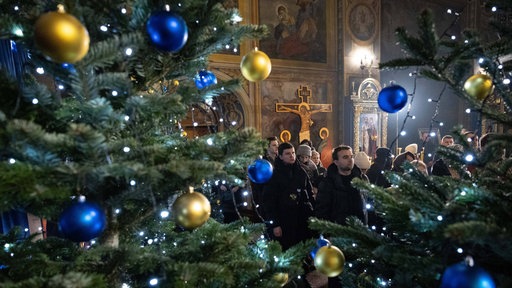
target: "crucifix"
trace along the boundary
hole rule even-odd
[[[300,103],[276,103],[276,112],[288,112],[296,114],[300,117],[301,123],[301,127],[299,133],[299,142],[305,139],[310,140],[310,128],[313,124],[313,121],[311,119],[311,115],[316,113],[323,112],[332,112],[332,104],[323,104],[309,103],[312,96],[311,90],[306,86],[299,86],[299,89],[297,89],[297,94],[301,101]]]

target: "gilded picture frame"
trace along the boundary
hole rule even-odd
[[[334,68],[336,63],[336,30],[328,27],[336,27],[336,0],[259,0],[254,2],[254,22],[266,26],[270,29],[270,35],[258,42],[259,50],[264,51],[272,60],[272,66],[297,66],[305,68]]]
[[[381,89],[380,82],[373,78],[367,78],[362,81],[357,89],[357,93],[353,93],[350,98],[353,102],[353,113],[354,117],[353,124],[353,149],[355,152],[364,151],[369,157],[374,158],[376,149],[380,147],[387,147],[387,137],[388,113],[382,111],[379,107],[377,101],[378,95]]]

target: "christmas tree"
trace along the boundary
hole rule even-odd
[[[302,256],[308,253],[304,245],[283,252],[277,243],[264,240],[265,224],[255,224],[244,218],[230,224],[221,224],[214,215],[218,207],[215,187],[222,182],[248,189],[245,169],[264,150],[261,137],[254,129],[232,130],[189,139],[180,122],[192,108],[201,105],[213,106],[214,98],[241,84],[238,78],[219,82],[208,66],[211,53],[232,53],[244,39],[259,39],[268,33],[265,27],[243,24],[237,9],[225,1],[188,0],[167,2],[146,0],[122,1],[63,1],[59,8],[56,1],[7,1],[0,1],[2,39],[13,56],[12,66],[3,65],[0,75],[0,190],[2,211],[22,211],[41,218],[49,224],[41,232],[25,237],[28,232],[14,229],[0,238],[3,250],[0,254],[0,281],[4,287],[278,287],[302,273]]]
[[[405,174],[385,173],[392,186],[386,189],[359,181],[355,184],[360,188],[366,190],[375,203],[374,209],[384,222],[383,227],[367,227],[354,219],[346,227],[315,219],[312,223],[312,227],[329,236],[329,240],[343,251],[346,257],[345,269],[340,276],[346,287],[506,287],[512,286],[512,278],[508,270],[512,266],[511,244],[510,240],[512,228],[510,221],[512,203],[510,195],[511,171],[510,147],[512,136],[508,132],[489,135],[485,146],[480,148],[475,146],[459,127],[453,127],[454,139],[463,146],[463,151],[444,147],[438,149],[437,153],[447,161],[459,177],[424,176],[413,164],[405,163]],[[436,30],[434,15],[427,10],[418,15],[418,32],[399,28],[395,30],[399,45],[405,53],[403,58],[379,64],[381,69],[412,68],[417,71],[417,76],[444,82],[447,88],[467,102],[474,113],[478,113],[481,119],[489,119],[508,129],[512,123],[510,111],[512,96],[510,89],[510,63],[503,60],[512,53],[511,32],[510,23],[501,20],[511,13],[512,5],[511,1],[486,1],[486,8],[493,17],[489,27],[495,29],[487,35],[499,35],[492,41],[484,41],[477,31],[465,31],[461,37],[454,40]],[[481,72],[474,72],[475,63]],[[472,171],[471,176],[466,172],[467,168]]]

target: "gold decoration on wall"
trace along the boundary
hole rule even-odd
[[[323,112],[332,112],[332,104],[322,104],[310,103],[310,99],[312,96],[311,90],[306,86],[300,86],[298,90],[297,89],[297,94],[301,101],[300,103],[276,103],[275,112],[288,112],[296,114],[300,117],[301,123],[301,127],[299,133],[299,142],[305,139],[310,140],[310,128],[314,123],[311,118],[311,115],[316,113]]]

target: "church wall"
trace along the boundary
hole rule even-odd
[[[394,28],[405,25],[411,32],[416,30],[416,18],[423,8],[434,9],[438,31],[449,27],[453,18],[445,12],[448,7],[459,11],[467,1],[448,1],[432,0],[427,2],[416,0],[400,1],[384,0],[254,0],[237,2],[245,23],[264,24],[270,28],[270,35],[261,41],[247,41],[242,44],[238,55],[217,55],[212,58],[211,68],[226,77],[240,77],[240,62],[243,56],[256,47],[271,56],[272,72],[267,79],[257,82],[245,81],[238,92],[246,118],[245,127],[256,127],[264,137],[279,136],[285,130],[290,131],[292,144],[298,144],[301,124],[301,118],[295,113],[276,112],[276,103],[301,103],[296,91],[302,86],[307,86],[312,92],[311,103],[332,104],[332,112],[321,112],[311,115],[310,136],[315,146],[323,142],[319,135],[322,128],[327,128],[333,145],[342,144],[354,145],[356,121],[354,97],[360,83],[369,76],[376,79],[384,88],[392,80],[412,92],[414,82],[408,75],[410,71],[377,71],[378,62],[404,57],[401,50],[395,43]],[[399,139],[399,147],[417,141],[418,128],[428,127],[435,106],[425,104],[425,98],[436,98],[441,90],[440,84],[421,79],[417,83],[417,106],[411,108],[418,116],[418,120],[408,122],[409,136]],[[299,11],[304,4],[314,16],[317,36],[316,42],[310,42],[309,50],[300,44],[296,34],[289,36],[293,41],[284,41],[278,12],[286,11],[296,21],[303,16]],[[454,96],[447,93],[439,112],[446,115],[445,125],[440,132],[445,135],[457,122],[469,126],[471,122],[462,112],[464,107]],[[386,125],[381,132],[381,146],[389,146],[397,133],[405,112],[386,115]],[[460,33],[459,25],[454,25],[449,32]],[[365,59],[365,55],[374,57],[373,63]],[[376,107],[376,101],[362,105]],[[361,60],[365,60],[364,66],[361,70]]]

